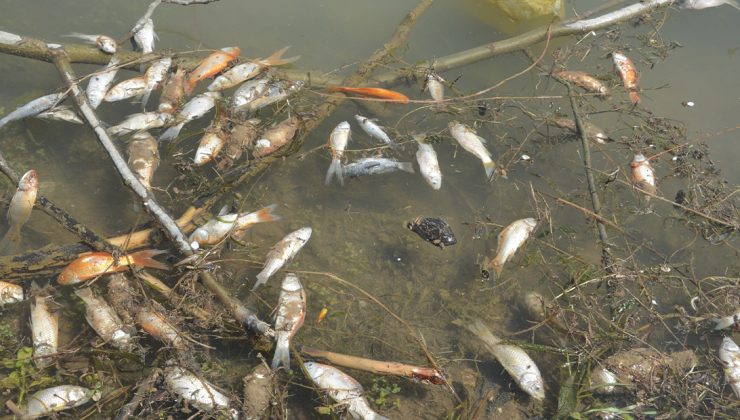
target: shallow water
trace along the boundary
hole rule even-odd
[[[546,75],[552,61],[551,51],[537,68],[489,93],[494,96],[517,96],[519,100],[484,100],[492,110],[480,117],[477,102],[458,103],[442,112],[395,105],[386,106],[379,121],[399,138],[419,130],[442,136],[435,146],[443,173],[443,189],[434,192],[418,174],[397,173],[349,180],[344,187],[323,185],[329,152],[321,148],[335,124],[347,120],[354,126],[351,159],[379,146],[356,126],[353,114],[370,112],[348,100],[307,138],[300,153],[273,165],[258,178],[237,189],[247,210],[277,202],[282,222],[256,226],[243,238],[248,247],[224,253],[219,275],[236,296],[255,306],[266,319],[278,297],[280,273],[255,295],[248,292],[270,246],[288,233],[305,225],[314,228],[313,238],[289,266],[290,270],[333,273],[372,294],[421,333],[429,349],[458,384],[480,368],[482,383],[499,385],[532,413],[539,411],[466,332],[450,323],[458,317],[482,317],[496,334],[543,344],[553,344],[544,334],[509,335],[532,326],[516,303],[523,292],[535,290],[551,298],[577,282],[603,274],[588,275],[587,268],[600,265],[601,252],[593,222],[573,207],[557,203],[545,193],[590,209],[579,142],[541,124],[544,117],[571,116],[568,98],[539,99],[534,96],[562,96],[566,90]],[[671,9],[634,28],[627,25],[580,40],[594,48],[574,47],[581,36],[554,40],[550,50],[577,51],[567,62],[568,68],[585,70],[609,81],[613,94],[608,100],[585,99],[581,107],[618,142],[593,147],[593,167],[627,182],[632,153],[656,154],[662,147],[634,140],[650,114],[684,127],[687,141],[705,134],[711,158],[731,192],[740,180],[737,130],[740,95],[739,12],[729,6],[694,12]],[[159,50],[210,49],[239,44],[245,57],[264,57],[283,46],[292,45],[287,55],[302,55],[294,67],[346,75],[388,39],[402,17],[416,1],[281,2],[223,1],[203,6],[161,6],[154,14]],[[615,255],[627,268],[644,273],[658,272],[661,264],[691,275],[656,281],[634,299],[660,313],[671,313],[675,304],[691,311],[692,284],[685,292],[675,285],[717,276],[738,277],[737,237],[712,246],[685,223],[669,203],[652,200],[653,213],[644,214],[645,202],[622,182],[603,183],[606,175],[597,175],[605,213],[623,232],[608,228]],[[96,231],[111,236],[125,232],[141,220],[131,207],[131,198],[88,128],[29,120],[0,129],[0,150],[17,170],[33,167],[39,172],[42,193]],[[405,328],[371,300],[323,275],[300,274],[308,291],[308,314],[295,343],[360,356],[425,365],[426,360]],[[47,1],[4,1],[0,29],[57,42],[68,32],[124,34],[145,10],[147,2],[76,1],[52,12]],[[457,3],[439,1],[420,18],[394,67],[444,55],[506,37]],[[0,55],[0,108],[5,113],[32,98],[58,89],[61,83],[52,64]],[[449,414],[457,404],[446,390],[399,379],[387,379],[401,388],[380,411],[389,417],[428,418]],[[497,232],[516,219],[548,216],[533,240],[507,264],[501,279],[482,281],[478,265],[495,253]],[[492,85],[530,65],[529,59],[517,52],[440,74],[462,92],[475,92]],[[208,376],[221,387],[241,394],[241,377],[256,362],[249,342],[223,340],[193,331],[216,347],[214,364],[228,372]],[[477,126],[497,161],[508,169],[508,178],[486,183],[480,161],[455,145],[445,129],[452,118]],[[607,54],[615,48],[626,49],[638,66],[643,99],[637,112],[630,113]],[[418,216],[444,217],[457,235],[458,244],[441,251],[406,229],[404,224]],[[23,249],[74,242],[75,238],[37,210],[27,226]],[[177,156],[165,156],[154,182],[158,197],[176,216],[188,206],[188,200],[168,198],[173,186],[184,188],[172,166]],[[567,376],[561,358],[534,352],[548,383],[545,414],[555,410],[559,385]],[[660,194],[671,201],[677,190],[690,186],[689,180],[673,175],[677,164],[669,153],[654,161]],[[299,373],[288,382],[290,415],[309,418],[318,400],[294,382],[303,382]],[[100,117],[111,124],[139,108],[126,104],[102,105]],[[681,44],[658,60],[659,48],[646,48],[638,35],[648,34],[652,24],[661,27],[652,44]],[[322,90],[311,88],[294,101],[296,111],[307,112],[322,99]],[[662,350],[680,347],[666,330],[657,330],[645,340]],[[728,296],[720,305],[704,302],[696,316],[728,312],[735,303]],[[414,162],[416,146],[409,142],[391,157]],[[419,83],[397,88],[413,98],[427,99]],[[65,313],[70,338],[79,332],[70,327],[79,314],[71,304]],[[568,2],[567,14],[588,9],[600,2]],[[197,135],[177,144],[176,151],[192,155]],[[349,371],[369,389],[380,380],[372,375]],[[587,294],[604,306],[604,288],[587,288]],[[705,341],[690,338],[689,346],[715,345],[717,335]],[[193,133],[209,124],[206,118],[186,126]],[[319,325],[314,321],[324,306],[330,315]],[[467,385],[462,394],[475,402],[474,387]],[[76,65],[79,74],[95,70],[96,66]],[[199,171],[212,179],[211,166]],[[5,313],[25,317],[22,309]],[[118,81],[134,74],[120,71]]]

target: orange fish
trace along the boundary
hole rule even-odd
[[[192,71],[187,80],[187,90],[189,94],[192,91],[198,82],[219,73],[226,68],[228,64],[239,56],[240,52],[240,47],[225,47],[218,51],[214,52],[204,59],[195,70]]]
[[[84,254],[68,265],[60,274],[57,280],[59,284],[64,285],[74,284],[106,274],[125,271],[128,266],[134,265],[138,266],[164,270],[170,270],[169,266],[153,259],[152,257],[167,252],[163,250],[144,250],[129,254],[125,254],[118,259],[117,264],[114,257],[110,254],[106,252],[93,252]]]
[[[638,74],[635,66],[631,60],[625,55],[619,52],[614,52],[612,55],[614,64],[622,80],[625,87],[629,92],[629,96],[633,104],[637,104],[640,100],[638,93]]]
[[[336,86],[332,86],[327,88],[330,92],[339,92],[353,94],[366,97],[384,99],[395,102],[402,103],[409,103],[409,98],[405,95],[396,91],[380,88],[359,88]]]

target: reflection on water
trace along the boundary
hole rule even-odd
[[[528,401],[468,335],[450,322],[461,317],[481,317],[497,333],[505,336],[531,327],[517,302],[524,292],[535,290],[549,298],[578,283],[600,275],[601,251],[592,220],[574,207],[592,208],[584,180],[580,143],[543,123],[545,118],[572,115],[562,87],[547,77],[554,56],[567,58],[568,67],[588,71],[610,82],[613,92],[611,99],[583,101],[589,120],[606,129],[617,142],[593,148],[593,162],[606,215],[622,231],[609,229],[619,264],[648,274],[669,265],[691,273],[691,279],[737,275],[737,241],[713,247],[688,227],[671,204],[653,199],[651,214],[629,186],[609,179],[627,180],[628,164],[636,147],[650,154],[661,150],[663,134],[648,135],[652,116],[686,127],[686,140],[737,126],[740,84],[732,82],[740,69],[738,12],[719,8],[694,13],[671,10],[658,14],[660,34],[641,39],[657,21],[581,39],[557,40],[558,51],[545,56],[541,66],[491,92],[496,96],[518,96],[517,100],[460,103],[440,111],[390,104],[379,119],[393,137],[406,142],[400,150],[381,152],[402,161],[415,161],[416,146],[408,134],[424,131],[442,138],[435,146],[443,175],[442,189],[433,191],[419,174],[397,173],[348,180],[345,186],[323,186],[329,152],[320,148],[335,125],[346,120],[354,126],[348,155],[353,159],[377,153],[378,144],[355,126],[354,114],[373,116],[355,102],[347,101],[306,139],[301,160],[291,157],[271,166],[265,173],[237,190],[250,211],[277,202],[283,222],[256,226],[244,238],[245,247],[223,253],[219,276],[235,295],[257,308],[266,319],[279,293],[280,274],[256,295],[248,292],[270,247],[288,233],[305,225],[314,228],[311,240],[289,267],[299,272],[309,295],[307,319],[295,342],[348,354],[425,365],[426,361],[408,331],[370,299],[321,275],[300,272],[329,272],[371,293],[422,334],[428,348],[448,370],[463,397],[476,398],[476,380],[527,407]],[[371,2],[227,1],[192,7],[161,6],[153,16],[160,39],[156,48],[176,50],[241,45],[243,55],[261,58],[286,45],[302,57],[296,67],[346,74],[388,39],[400,19],[416,2],[387,0]],[[142,221],[131,209],[131,198],[87,128],[26,120],[0,132],[0,150],[18,168],[34,167],[40,172],[42,193],[96,231],[109,235],[123,232]],[[71,2],[52,15],[46,2],[5,1],[0,29],[57,41],[68,32],[124,34],[143,11],[147,2]],[[471,10],[454,2],[438,2],[418,21],[399,65],[444,55],[506,37],[477,18],[490,12]],[[61,82],[50,64],[0,55],[0,107],[6,112],[28,99],[57,89]],[[390,378],[402,387],[380,411],[393,417],[439,418],[456,405],[447,390]],[[496,250],[496,236],[503,226],[525,217],[539,217],[547,222],[505,268],[500,280],[483,281],[478,266]],[[523,54],[511,54],[441,74],[463,92],[479,91],[532,64]],[[475,126],[498,162],[506,167],[509,179],[486,183],[480,161],[457,146],[445,129],[452,118]],[[230,343],[194,330],[194,335],[217,347],[215,369],[232,370],[217,385],[240,394],[240,378],[255,363],[246,341]],[[626,95],[613,73],[608,53],[617,48],[629,51],[640,70],[643,102],[637,111],[626,109]],[[739,182],[737,131],[708,137],[710,155],[730,185]],[[178,158],[174,152],[164,156],[154,181],[159,199],[177,215],[190,203],[172,194],[173,188],[188,189],[172,165]],[[459,243],[441,251],[404,227],[418,216],[441,217],[452,226]],[[654,302],[646,310],[667,313],[676,305],[686,309],[696,289],[676,273],[682,288],[661,281],[649,295]],[[35,211],[27,228],[26,249],[73,242],[75,238]],[[533,352],[548,385],[547,413],[555,409],[559,384],[568,376],[558,368],[564,361],[552,354]],[[678,176],[670,154],[654,162],[660,194],[670,199],[690,182]],[[309,391],[289,385],[291,414],[308,411],[315,404]],[[101,106],[101,117],[110,124],[137,110],[133,104]],[[296,111],[309,112],[323,92],[310,89],[294,103]],[[561,347],[542,333],[525,333],[511,338]],[[353,371],[353,375],[378,397],[379,378]],[[643,339],[659,348],[674,334],[663,329]],[[602,306],[604,289],[589,287],[585,293],[595,307]],[[426,98],[419,83],[397,88],[412,98]],[[178,150],[191,157],[198,135],[179,143]],[[568,6],[584,11],[600,2],[568,2]],[[207,126],[207,120],[188,125],[191,133]],[[639,306],[640,287],[634,288],[635,298],[620,297]],[[468,358],[482,360],[480,378]],[[567,295],[561,307],[584,303]],[[329,311],[322,324],[315,321],[322,307]],[[666,49],[640,48],[644,44],[665,43]],[[554,201],[550,196],[567,198],[573,206]],[[66,309],[67,330],[75,314]],[[80,75],[96,67],[79,65]],[[730,306],[705,309],[721,312]],[[215,177],[208,167],[201,173]]]

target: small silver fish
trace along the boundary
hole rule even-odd
[[[139,180],[147,189],[151,189],[151,181],[160,161],[157,141],[153,136],[146,131],[135,132],[127,146],[128,156],[128,164],[131,169]]]
[[[227,127],[229,123],[228,117],[225,113],[221,113],[211,124],[205,131],[199,142],[193,161],[196,166],[202,166],[210,162],[218,156],[224,146],[228,136],[228,132]]]
[[[740,399],[740,347],[729,337],[724,337],[719,350],[719,359],[724,367],[726,382],[730,385],[734,392],[736,397]]]
[[[423,134],[414,137],[418,144],[418,149],[416,153],[417,162],[418,162],[421,174],[429,185],[435,190],[439,190],[441,188],[442,180],[442,176],[436,152],[435,151],[431,144],[425,143]]]
[[[331,398],[338,403],[347,407],[347,412],[353,419],[374,420],[387,420],[387,418],[375,412],[370,406],[366,398],[363,396],[364,390],[361,384],[353,378],[338,369],[328,365],[314,362],[306,362],[304,366],[312,381]]]
[[[16,284],[10,283],[4,281],[0,281],[0,307],[6,304],[10,304],[22,301],[26,298],[25,297],[24,292],[22,286]]]
[[[303,324],[306,312],[306,294],[298,277],[294,274],[288,273],[283,281],[277,307],[277,312],[274,325],[276,346],[275,345],[274,357],[272,361],[271,367],[274,371],[281,365],[288,369],[290,368],[290,340],[296,333]]]
[[[34,117],[41,119],[53,120],[62,121],[79,124],[83,124],[84,122],[77,113],[77,112],[70,107],[62,105],[58,105],[48,110],[40,113]]]
[[[202,117],[215,107],[216,103],[222,97],[219,92],[206,92],[195,97],[185,104],[182,109],[175,118],[176,124],[165,131],[159,138],[160,141],[167,140],[171,140],[177,137],[179,133],[186,123]]]
[[[138,76],[121,82],[112,87],[104,96],[104,101],[109,102],[114,102],[140,96],[144,93],[147,87],[147,79],[143,76]]]
[[[343,166],[342,170],[343,176],[351,177],[355,177],[367,175],[375,175],[398,171],[398,170],[410,173],[414,173],[414,169],[411,162],[401,162],[390,159],[377,157],[360,158],[359,160]]]
[[[343,185],[343,181],[341,159],[343,157],[344,151],[348,142],[351,138],[351,133],[350,124],[346,121],[342,121],[331,132],[328,143],[331,153],[332,161],[327,172],[325,179],[325,185],[330,185],[332,178],[336,177],[340,185]]]
[[[273,213],[278,205],[273,204],[255,212],[249,213],[239,213],[225,214],[225,207],[219,215],[214,218],[209,220],[204,224],[193,231],[189,238],[191,245],[195,250],[203,245],[213,245],[218,243],[225,238],[227,234],[231,233],[238,237],[255,224],[280,220],[280,216]]]
[[[39,391],[28,397],[28,401],[24,411],[23,419],[32,419],[53,414],[53,413],[81,406],[89,402],[91,399],[96,400],[100,398],[100,394],[87,388],[74,385],[62,385],[49,388]]]
[[[145,89],[142,95],[142,108],[144,111],[153,90],[164,81],[172,64],[172,60],[169,56],[152,63],[147,69],[144,76],[146,81]]]
[[[425,82],[426,82],[425,89],[429,91],[430,95],[434,101],[438,102],[442,102],[444,99],[444,79],[438,75],[431,72],[427,74]]]
[[[715,7],[720,6],[726,4],[734,7],[740,10],[740,6],[736,0],[683,0],[679,2],[679,6],[681,9],[692,10],[698,10],[702,9]]]
[[[256,290],[260,285],[265,284],[270,277],[281,268],[295,256],[311,237],[312,231],[311,227],[304,227],[293,232],[287,235],[272,248],[267,255],[263,270],[257,276],[257,281],[251,290]]]
[[[13,121],[35,116],[53,107],[63,100],[66,94],[62,93],[54,93],[37,98],[16,109],[1,119],[0,120],[0,128]]]
[[[154,47],[155,39],[157,36],[154,30],[153,20],[149,17],[144,23],[139,30],[134,33],[132,41],[134,42],[135,50],[140,51],[145,55],[154,51]]]
[[[74,32],[66,35],[61,35],[64,37],[71,37],[81,39],[89,43],[96,44],[100,50],[106,53],[110,54],[114,54],[117,49],[117,42],[112,38],[108,36],[104,35],[91,35]]]
[[[21,237],[21,229],[30,218],[36,200],[38,189],[38,178],[35,170],[29,170],[20,178],[16,193],[12,198],[8,208],[7,217],[9,224],[8,230],[0,241],[0,252],[7,250],[13,250],[20,243]]]
[[[713,320],[716,324],[713,330],[721,330],[735,325],[740,322],[740,308],[734,314],[719,318],[714,318]]]
[[[244,107],[252,101],[260,97],[267,91],[270,82],[269,78],[262,78],[258,79],[254,79],[242,84],[234,93],[232,97],[232,107],[234,110],[238,110]]]
[[[97,108],[103,100],[117,74],[118,68],[120,61],[117,57],[113,56],[106,67],[94,74],[90,79],[86,88],[86,93],[90,104],[93,109]]]
[[[51,296],[44,296],[36,295],[31,306],[31,331],[32,335],[34,363],[40,370],[52,364],[53,360],[50,356],[57,353],[59,336],[58,323],[59,317],[57,312],[50,309],[49,304],[51,300]]]
[[[467,126],[456,121],[452,121],[447,125],[452,135],[465,150],[479,158],[482,161],[486,174],[488,180],[492,180],[495,174],[496,164],[491,158],[491,154],[484,145],[487,141],[476,134],[476,132]]]
[[[235,108],[236,111],[250,113],[254,112],[260,109],[286,99],[301,89],[305,83],[304,81],[288,81],[282,80],[271,84],[270,84],[262,95],[242,106]]]
[[[537,227],[537,221],[533,218],[525,218],[513,222],[502,230],[498,237],[498,243],[496,255],[491,261],[486,263],[486,270],[494,272],[497,277],[500,276],[503,266],[527,240],[531,234]]]
[[[109,133],[114,136],[140,131],[148,130],[154,128],[160,128],[166,125],[172,119],[172,115],[162,112],[148,112],[146,113],[139,113],[130,115],[117,125],[108,128]]]
[[[90,287],[87,287],[75,290],[75,294],[84,302],[86,309],[86,320],[95,331],[105,342],[110,344],[119,349],[125,350],[130,348],[132,344],[132,339],[123,322],[110,305],[101,297],[95,295]]]
[[[374,121],[360,115],[355,115],[355,118],[364,132],[371,137],[378,139],[382,141],[392,148],[397,148],[398,144],[393,141],[388,135],[388,134],[383,131],[382,127],[375,123]]]
[[[164,379],[168,390],[182,398],[195,407],[204,411],[226,411],[231,418],[238,419],[238,411],[229,408],[230,403],[230,399],[222,393],[217,390],[212,384],[196,375],[181,367],[177,366],[168,366],[164,371]]]
[[[634,155],[633,159],[630,165],[631,167],[631,182],[637,187],[650,193],[655,194],[657,190],[654,170],[648,159],[643,155],[638,153]],[[646,195],[646,200],[650,199],[650,195]]]

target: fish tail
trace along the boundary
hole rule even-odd
[[[152,250],[145,250],[136,252],[129,255],[129,256],[134,263],[139,266],[162,270],[169,270],[172,268],[168,265],[153,259],[153,257],[168,252],[165,250],[150,249]]]
[[[269,278],[269,274],[264,270],[263,270],[256,276],[257,280],[252,289],[252,291],[256,290],[258,287],[266,283]]]
[[[330,165],[326,175],[325,181],[325,185],[329,185],[333,177],[336,176],[337,180],[338,180],[339,184],[343,186],[343,177],[341,163],[340,159],[333,159]]]
[[[277,339],[274,355],[271,365],[271,370],[275,370],[281,365],[288,369],[290,368],[290,352],[289,343],[287,335],[279,335]]]
[[[496,172],[496,166],[495,161],[491,160],[489,161],[483,162],[483,164],[486,174],[488,180],[491,181],[495,178]]]
[[[410,173],[415,173],[413,166],[411,162],[399,162],[398,167],[401,170]]]
[[[269,222],[282,220],[280,216],[273,213],[277,207],[277,204],[272,204],[267,206],[260,210],[256,214],[257,222]]]
[[[265,59],[261,60],[260,59],[260,63],[268,66],[277,66],[282,65],[289,64],[296,61],[302,57],[300,55],[287,58],[282,58],[282,55],[291,47],[287,46],[276,51],[271,55]]]
[[[467,323],[462,324],[465,328],[485,342],[494,345],[501,343],[501,339],[494,335],[490,330],[481,320],[476,318]]]
[[[629,93],[629,97],[632,103],[636,105],[636,104],[640,102],[640,98],[637,92],[635,91],[630,91]]]
[[[75,290],[74,292],[78,297],[86,303],[91,300],[94,296],[91,288],[89,287],[86,287]]]
[[[160,141],[163,141],[175,139],[179,134],[184,125],[184,123],[180,123],[178,124],[173,126],[167,129],[159,138]]]
[[[146,106],[149,100],[152,91],[147,91],[143,93],[141,97],[142,111],[145,112],[146,112]]]
[[[11,226],[0,241],[0,255],[8,253],[12,253],[17,247],[21,240],[20,227],[16,228],[15,224]]]
[[[493,260],[486,259],[482,272],[484,276],[489,279],[491,278],[494,280],[500,277],[501,273],[503,269],[503,263],[498,260],[499,259],[494,258]]]

